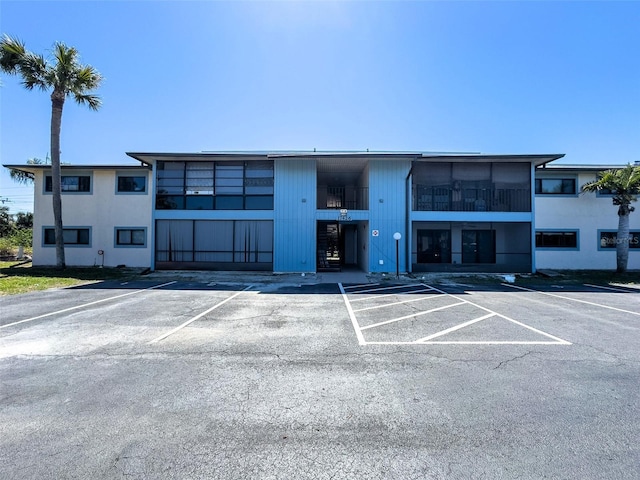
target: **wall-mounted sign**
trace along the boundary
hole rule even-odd
[[[340,215],[338,219],[340,221],[351,221],[351,217],[348,216],[348,210],[346,209],[340,209]]]
[[[378,237],[379,235],[379,230],[374,230],[376,229],[372,230],[372,236],[374,237]]]

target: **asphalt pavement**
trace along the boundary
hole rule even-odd
[[[545,286],[492,284],[429,283],[420,279],[353,278],[337,283],[312,277],[253,275],[233,276],[185,275],[176,277],[152,276],[129,282],[109,282],[0,298],[0,478],[5,479],[478,479],[638,479],[640,461],[640,291],[622,287],[614,290],[593,286]]]

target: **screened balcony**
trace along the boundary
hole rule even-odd
[[[413,185],[413,210],[418,211],[482,211],[505,212],[531,212],[531,190],[527,188],[494,188],[490,186],[486,188],[463,188],[457,189],[452,186],[437,186]]]
[[[499,212],[531,212],[531,194],[530,165],[526,163],[519,164],[507,163],[434,163],[418,165],[414,168],[412,190],[412,207],[414,211],[476,211]]]
[[[368,200],[369,191],[368,186],[368,169],[366,159],[355,157],[347,158],[326,158],[318,159],[317,168],[317,209],[326,209],[368,210]]]
[[[317,190],[317,204],[319,209],[337,209],[360,210],[364,210],[368,209],[368,187],[342,186],[319,186]]]

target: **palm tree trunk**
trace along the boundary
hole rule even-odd
[[[628,205],[620,205],[618,212],[619,218],[619,222],[617,234],[616,250],[617,272],[622,273],[626,272],[627,268],[629,251],[629,215],[630,213]]]
[[[60,155],[60,141],[61,121],[63,108],[65,97],[64,92],[59,92],[54,89],[51,95],[52,105],[51,128],[51,141],[50,145],[51,151],[52,179],[52,192],[56,254],[56,264],[58,268],[65,269],[65,256],[63,230],[61,196],[61,178]]]

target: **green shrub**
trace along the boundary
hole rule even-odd
[[[9,256],[17,254],[19,246],[24,246],[24,254],[32,254],[32,249],[33,233],[31,229],[24,229],[14,228],[9,234],[0,238],[0,256]]]
[[[6,256],[13,255],[13,243],[10,237],[0,237],[0,256]]]
[[[33,234],[32,229],[16,228],[12,233],[10,237],[16,246],[23,246],[27,250],[32,250]]]

